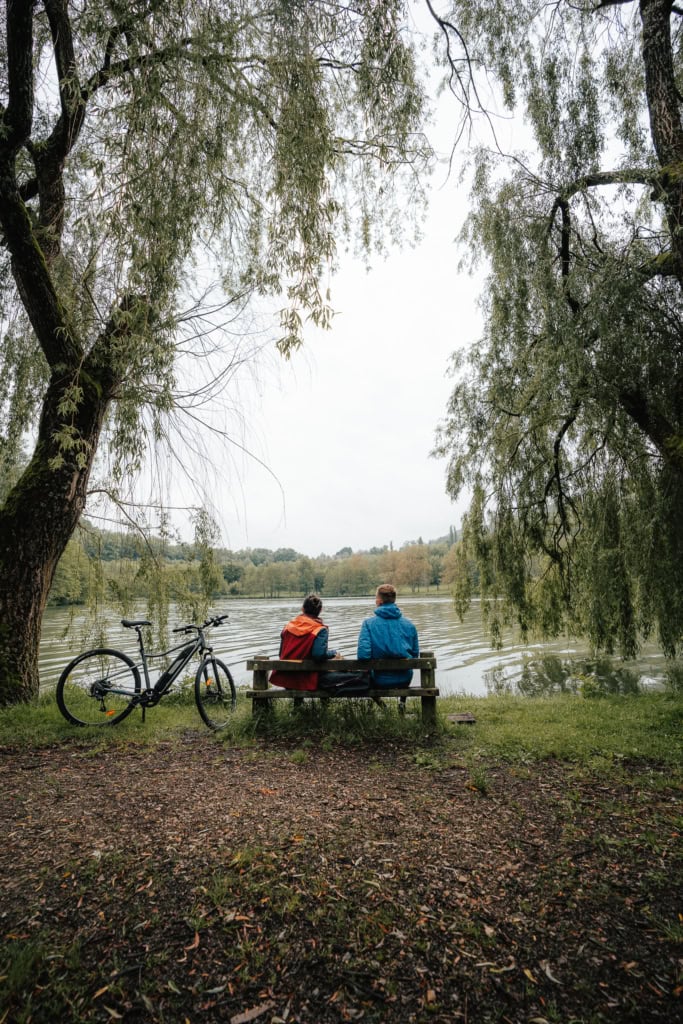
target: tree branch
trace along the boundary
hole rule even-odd
[[[32,122],[33,100],[33,33],[32,29],[33,3],[28,0],[7,0],[6,20],[7,34],[7,64],[9,101],[2,118],[4,130],[0,135],[0,149],[12,156],[24,143],[30,135]]]
[[[583,191],[592,188],[623,184],[639,184],[646,185],[654,189],[658,198],[664,193],[657,173],[640,168],[624,168],[619,170],[596,172],[579,178],[560,190],[556,196],[549,214],[548,227],[548,236],[551,232],[558,212],[562,212],[564,218],[569,199]]]
[[[70,331],[67,318],[54,287],[41,249],[35,237],[28,212],[18,193],[15,182],[2,176],[0,180],[0,225],[11,256],[13,274],[23,303],[41,348],[49,365],[53,368],[60,364],[73,365],[80,359],[81,351]]]
[[[637,385],[629,388],[622,388],[618,396],[620,405],[628,415],[654,444],[664,461],[679,472],[683,471],[683,449],[680,443],[680,435],[673,424],[654,408],[647,395]]]
[[[85,116],[85,106],[78,77],[71,24],[67,9],[67,0],[44,0],[52,35],[56,66],[58,72],[61,109],[61,115],[48,141],[48,147],[60,161],[66,157],[73,147],[79,135]]]
[[[560,194],[563,199],[568,200],[578,193],[587,189],[612,185],[631,184],[647,185],[655,190],[657,199],[663,198],[663,191],[659,174],[644,168],[624,168],[607,171],[601,171],[585,175],[577,179],[561,190]]]
[[[561,267],[561,272],[563,291],[570,308],[575,315],[580,312],[580,304],[572,295],[569,288],[569,278],[571,269],[570,262],[571,217],[568,201],[562,198],[559,201],[559,207],[562,216],[560,249]]]
[[[629,4],[634,2],[634,0],[600,0],[600,2],[595,5],[593,9],[595,11],[613,6],[617,6]]]

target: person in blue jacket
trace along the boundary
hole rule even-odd
[[[420,656],[417,630],[413,623],[404,616],[396,604],[396,590],[392,584],[383,584],[376,589],[376,607],[373,615],[363,621],[358,640],[357,659],[362,660],[384,658],[412,658]],[[374,683],[380,687],[402,687],[409,686],[412,678],[412,669],[403,671],[374,672]]]

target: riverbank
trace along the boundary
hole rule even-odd
[[[445,1022],[671,1022],[681,1011],[683,857],[681,839],[680,698],[593,701],[594,732],[582,748],[569,723],[590,701],[472,701],[476,726],[451,726],[445,717],[440,737],[422,738],[413,721],[347,730],[346,741],[310,716],[263,737],[250,737],[245,716],[227,739],[202,731],[190,710],[158,709],[143,728],[139,721],[97,734],[63,729],[50,708],[32,711],[39,743],[31,744],[20,712],[2,712],[0,806],[6,837],[0,855],[3,890],[1,1021],[231,1022]],[[546,751],[562,718],[574,749]],[[443,715],[462,705],[444,701]],[[16,718],[13,744],[7,720]],[[633,745],[640,719],[640,751]]]

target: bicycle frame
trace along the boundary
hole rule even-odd
[[[206,653],[210,653],[212,649],[206,647],[202,630],[197,627],[199,631],[196,637],[188,644],[181,643],[163,652],[155,653],[145,653],[140,629],[138,636],[142,666],[144,675],[145,689],[141,696],[140,703],[147,707],[155,706],[161,698],[170,688],[196,654],[201,658]],[[150,660],[166,658],[175,652],[181,652],[159,676],[152,686],[150,677],[149,666]]]
[[[142,630],[147,623],[131,624],[137,634],[141,665],[143,672],[144,689],[133,694],[135,704],[144,708],[154,707],[167,692],[193,658],[199,653],[200,661],[204,656],[213,652],[213,647],[207,644],[204,634],[204,626],[182,626],[177,632],[190,633],[196,631],[196,634],[191,641],[178,644],[163,652],[149,652],[145,650]],[[149,662],[170,656],[175,652],[182,652],[152,685],[149,668]],[[102,696],[109,694],[131,695],[130,688],[118,688],[109,682],[103,690]],[[97,684],[93,684],[93,696],[98,696]],[[139,677],[140,665],[135,665]]]

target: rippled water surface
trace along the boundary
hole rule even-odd
[[[399,602],[404,613],[413,620],[418,630],[421,650],[434,652],[437,659],[437,684],[443,693],[487,694],[495,681],[513,685],[519,679],[525,660],[551,654],[566,658],[587,654],[587,648],[579,643],[565,640],[524,645],[509,642],[502,649],[493,651],[482,627],[479,604],[475,602],[461,624],[448,597],[406,597]],[[228,664],[238,685],[250,685],[251,679],[245,668],[246,659],[258,653],[277,654],[280,630],[287,621],[300,611],[300,602],[292,599],[272,600],[236,599],[212,606],[212,613],[229,613],[228,623],[211,633],[215,649]],[[63,634],[69,619],[69,611],[49,608],[44,618],[40,657],[41,686],[54,685],[64,665],[84,648],[77,638],[80,620],[76,616],[72,637],[65,639]],[[373,598],[335,598],[324,602],[323,617],[330,630],[330,646],[349,657],[355,657],[358,632],[363,618],[373,613]],[[637,662],[628,666],[637,670],[646,686],[660,683],[664,668],[664,657],[653,646],[645,649]],[[106,644],[136,654],[135,633],[120,626],[120,620],[112,615]]]

